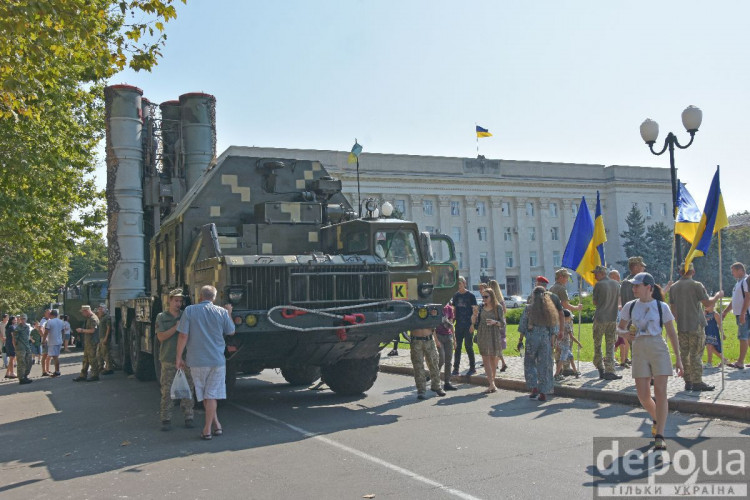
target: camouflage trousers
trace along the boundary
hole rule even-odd
[[[113,370],[114,365],[110,352],[109,342],[102,341],[98,344],[97,351],[97,359],[99,366],[102,371],[109,370],[109,371]]]
[[[439,362],[438,371],[444,364],[444,383],[450,383],[451,377],[453,353],[454,349],[454,338],[453,334],[447,335],[437,334],[438,342],[437,346]]]
[[[679,348],[684,370],[684,377],[685,383],[701,383],[703,371],[702,362],[702,355],[705,345],[705,331],[703,327],[699,327],[697,331],[687,332],[689,331],[678,331]]]
[[[426,391],[426,374],[424,368],[424,363],[426,360],[430,373],[432,391],[440,389],[440,378],[438,352],[431,335],[428,340],[421,340],[412,336],[410,351],[411,359],[414,370],[414,375],[418,393],[421,394]]]
[[[98,377],[100,372],[100,367],[97,355],[97,345],[87,339],[84,342],[84,348],[81,372],[81,377],[86,378],[90,367],[92,377]]]
[[[19,381],[27,378],[30,372],[32,363],[32,355],[30,351],[26,350],[16,350],[17,376]]]
[[[594,356],[593,363],[599,370],[603,370],[607,373],[615,373],[614,360],[614,345],[616,341],[616,322],[610,322],[594,321],[593,326]],[[605,355],[602,364],[602,349],[601,351],[602,338],[604,338],[605,344]]]
[[[161,364],[161,371],[160,380],[161,388],[160,417],[161,421],[170,421],[171,417],[172,409],[174,405],[170,393],[172,384],[176,374],[176,364],[162,361]],[[193,398],[180,400],[180,406],[184,416],[185,420],[192,420],[194,416],[193,410],[194,406],[194,402]],[[185,367],[184,370],[192,393],[195,394],[195,390],[189,367]]]

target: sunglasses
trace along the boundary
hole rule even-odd
[[[483,300],[484,299],[487,299],[491,297],[488,295],[482,295]]]

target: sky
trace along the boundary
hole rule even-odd
[[[478,140],[481,155],[494,159],[669,167],[669,155],[653,156],[639,135],[639,125],[648,117],[660,123],[659,150],[670,131],[685,145],[690,139],[681,122],[681,111],[691,104],[703,110],[703,122],[690,148],[674,152],[678,174],[702,209],[717,164],[721,166],[722,191],[728,214],[749,210],[746,142],[750,112],[750,29],[750,1],[560,1],[326,0],[252,1],[248,0],[188,0],[187,5],[178,4],[178,18],[166,24],[167,43],[158,65],[151,73],[124,71],[109,81],[142,87],[145,97],[158,103],[198,90],[217,96],[217,155],[231,145],[349,151],[356,137],[366,152],[468,157],[477,155],[475,124],[488,129],[494,136]]]

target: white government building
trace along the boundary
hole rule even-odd
[[[555,270],[561,266],[562,257],[583,195],[593,218],[598,189],[608,241],[605,245],[605,257],[610,267],[626,259],[619,234],[628,229],[625,220],[633,204],[637,204],[648,224],[663,222],[672,228],[670,172],[668,168],[562,163],[471,158],[362,153],[360,157],[361,199],[374,198],[382,202],[388,201],[408,219],[416,222],[421,230],[448,234],[455,241],[461,274],[475,287],[483,279],[497,279],[506,295],[530,294],[536,275],[545,275],[552,283]],[[357,207],[357,180],[355,164],[347,164],[349,151],[339,151],[252,147],[244,149],[251,155],[321,161],[331,175],[342,180],[345,196]],[[571,292],[577,289],[576,279],[572,279],[568,286]]]

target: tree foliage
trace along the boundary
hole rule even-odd
[[[77,247],[76,251],[70,259],[68,278],[67,284],[72,285],[85,276],[95,272],[100,272],[107,271],[108,267],[108,263],[107,246],[103,238],[93,238],[85,241]]]
[[[624,240],[623,247],[627,257],[636,256],[642,256],[645,260],[649,252],[649,245],[646,236],[646,231],[645,220],[642,214],[636,205],[633,205],[626,218],[626,222],[628,229],[619,235]],[[627,268],[627,260],[617,263]]]
[[[730,269],[731,264],[735,262],[743,262],[746,267],[750,268],[750,231],[749,227],[733,229],[725,229],[721,231],[721,253],[722,261],[721,265],[722,287],[726,294],[730,295],[735,282]],[[718,236],[714,235],[707,255],[693,259],[696,272],[695,279],[702,282],[709,292],[715,292],[719,290],[719,259]]]
[[[676,280],[676,274],[670,272],[670,267],[672,264],[672,240],[674,236],[673,230],[662,222],[657,222],[646,229],[646,239],[648,246],[648,251],[646,255],[643,255],[648,265],[648,270],[653,276],[656,282],[660,284],[666,284],[671,278]],[[675,268],[680,264],[675,262]]]
[[[103,110],[103,86],[106,79],[125,67],[148,70],[155,65],[165,40],[164,23],[175,17],[174,0],[133,0],[125,2],[110,0],[6,0],[0,3],[0,168],[0,277],[4,292],[0,298],[0,309],[7,310],[38,304],[49,300],[49,292],[65,283],[69,256],[78,242],[95,237],[94,231],[103,222],[102,195],[96,192],[91,175],[96,165],[96,148],[104,133]]]

